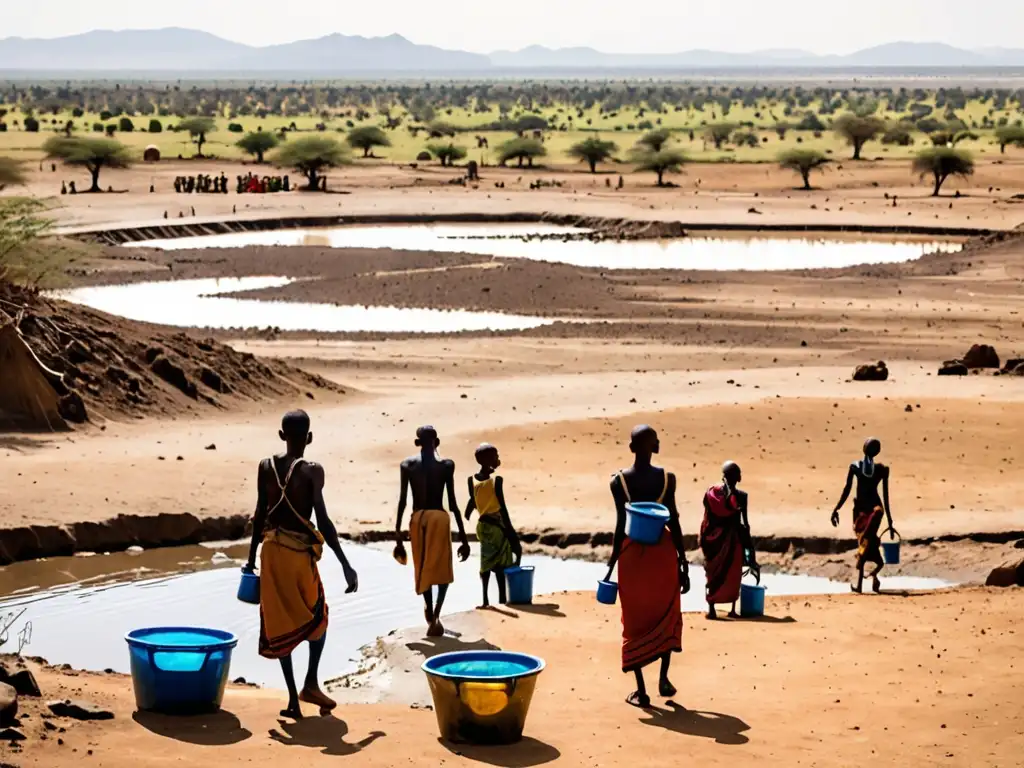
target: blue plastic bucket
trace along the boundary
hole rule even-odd
[[[900,562],[900,553],[901,537],[899,533],[892,529],[888,531],[891,535],[890,542],[883,541],[881,545],[884,563],[888,565],[898,565]]]
[[[766,587],[758,585],[741,584],[740,593],[740,614],[744,617],[764,617]]]
[[[616,582],[606,581],[603,580],[598,582],[597,597],[598,602],[607,605],[614,605],[617,600],[618,586]]]
[[[237,593],[237,599],[246,603],[259,605],[260,601],[260,581],[259,576],[255,573],[243,571]]]
[[[647,545],[657,544],[670,518],[669,510],[661,504],[646,502],[632,502],[626,504],[627,522],[627,534],[631,540]]]
[[[527,605],[532,604],[534,575],[534,566],[513,566],[505,570],[508,603],[514,605]]]
[[[438,655],[426,661],[421,667],[427,675],[441,737],[449,741],[476,744],[508,744],[520,741],[538,678],[546,663],[540,658],[528,655],[501,651],[464,651]]]
[[[232,633],[220,630],[189,627],[163,627],[132,630],[126,635],[130,656],[130,665],[137,706],[139,710],[186,713],[216,710],[220,707],[229,673],[232,651],[237,644],[237,639]]]

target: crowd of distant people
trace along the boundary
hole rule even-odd
[[[222,172],[219,176],[201,174],[194,176],[181,176],[174,178],[174,192],[181,194],[201,193],[206,194],[227,194],[229,190],[229,178]],[[291,192],[291,185],[289,176],[266,176],[260,177],[251,173],[236,176],[235,190],[237,194],[253,193],[260,194],[283,192]]]

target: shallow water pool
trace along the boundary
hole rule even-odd
[[[77,288],[53,293],[59,298],[133,320],[178,327],[214,328],[219,329],[272,327],[287,331],[421,333],[451,333],[469,331],[529,329],[551,324],[553,320],[540,317],[477,311],[324,304],[246,299],[219,295],[285,286],[295,281],[291,278],[274,276],[183,280]]]
[[[11,644],[27,622],[32,623],[32,638],[24,653],[82,669],[129,671],[125,635],[135,628],[169,626],[199,626],[230,631],[240,639],[232,660],[231,676],[276,687],[283,686],[278,665],[258,657],[259,608],[235,599],[240,576],[238,557],[244,557],[248,545],[234,546],[219,553],[203,547],[155,550],[131,559],[123,554],[82,558],[62,558],[7,566],[0,571],[0,618],[24,612],[11,628]],[[346,543],[343,547],[359,575],[359,593],[347,596],[340,566],[328,552],[320,566],[330,610],[330,628],[321,670],[325,679],[357,670],[361,648],[394,630],[423,624],[423,600],[414,594],[412,568],[398,565],[385,549]],[[558,597],[542,597],[561,591],[594,591],[607,568],[599,563],[527,555],[523,563],[535,566],[535,603],[539,609],[557,612]],[[444,607],[444,615],[473,609],[481,600],[476,547],[467,563],[455,562],[455,578]],[[765,573],[762,578],[770,596],[849,592],[849,585],[813,577]],[[684,611],[703,611],[704,569],[693,566],[691,592],[683,598]],[[895,577],[882,580],[885,589],[930,589],[949,585],[939,580]],[[608,605],[610,631],[617,631],[619,608]],[[300,670],[306,664],[304,646],[295,653]]]
[[[953,241],[870,237],[857,239],[821,236],[689,237],[676,239],[596,242],[580,238],[564,241],[559,236],[578,236],[586,231],[570,227],[532,224],[512,225],[391,225],[261,231],[138,242],[129,246],[167,249],[224,248],[258,245],[308,245],[341,248],[372,248],[460,253],[565,263],[583,267],[618,269],[756,270],[761,271],[819,268],[840,268],[854,265],[907,262],[936,251],[960,251],[961,244]]]

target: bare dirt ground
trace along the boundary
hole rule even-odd
[[[400,633],[384,643],[384,656],[372,674],[376,705],[343,703],[333,716],[294,723],[277,718],[282,693],[230,686],[221,713],[184,719],[135,712],[130,680],[123,676],[36,668],[45,698],[80,698],[111,709],[116,719],[93,724],[49,717],[39,700],[23,700],[23,747],[0,746],[0,758],[11,764],[57,768],[87,764],[107,767],[191,765],[214,768],[270,761],[280,765],[335,765],[346,756],[360,765],[633,766],[641,744],[646,765],[677,765],[681,754],[700,766],[758,764],[787,767],[803,763],[836,768],[867,761],[879,765],[1007,766],[1016,764],[1023,749],[1024,688],[1019,623],[1024,592],[973,589],[931,594],[769,599],[765,622],[707,622],[698,615],[685,615],[684,652],[674,658],[673,679],[680,693],[644,712],[623,703],[632,681],[619,672],[620,644],[617,608],[598,605],[590,595],[554,595],[530,609],[454,618],[455,635],[425,641],[416,633]],[[510,747],[488,748],[449,744],[437,739],[437,725],[419,667],[424,657],[448,650],[489,647],[523,650],[543,656],[548,665],[538,682],[522,743]],[[358,678],[334,692],[345,702],[367,698]]]

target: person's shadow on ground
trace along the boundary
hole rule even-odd
[[[427,638],[421,641],[407,643],[406,646],[409,650],[420,654],[426,659],[445,653],[463,651],[501,650],[499,647],[483,639],[470,642],[462,641],[460,636],[453,633],[435,638]]]
[[[251,737],[252,733],[243,727],[235,715],[223,709],[213,713],[188,716],[176,716],[140,711],[133,713],[133,720],[139,725],[157,735],[187,743],[204,746],[226,746],[242,742]]]
[[[453,754],[477,762],[505,768],[530,768],[552,762],[561,757],[561,752],[553,746],[529,737],[524,737],[521,741],[510,745],[480,746],[461,743],[451,743],[442,738],[437,741]]]
[[[682,734],[714,739],[719,744],[739,745],[747,743],[750,739],[742,732],[750,730],[749,725],[739,718],[719,713],[688,710],[672,701],[666,703],[667,709],[652,707],[646,710],[650,717],[639,721],[644,724],[659,727]]]
[[[332,715],[321,717],[311,717],[298,721],[278,720],[280,730],[274,729],[269,730],[270,739],[289,746],[300,746],[319,750],[322,754],[330,756],[350,756],[361,751],[378,739],[387,736],[383,731],[374,731],[361,741],[349,743],[344,740],[349,731],[348,724]]]
[[[560,605],[556,603],[535,603],[533,604],[518,605],[510,606],[517,612],[524,613],[554,618],[565,618],[566,614],[560,610]]]

